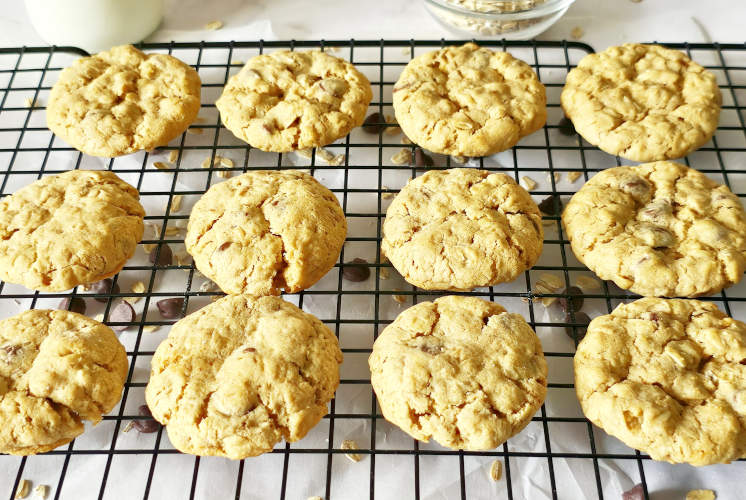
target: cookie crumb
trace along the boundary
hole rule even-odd
[[[122,428],[122,432],[124,433],[128,433],[133,427],[134,425],[134,421],[130,420],[124,428]]]
[[[380,277],[382,280],[386,280],[389,279],[390,275],[388,269],[386,268],[380,268]]]
[[[140,294],[144,293],[146,288],[144,283],[142,281],[138,281],[131,286],[131,292]],[[133,305],[141,300],[142,297],[127,297],[123,299]]]
[[[405,296],[403,295],[393,295],[393,300],[399,304],[404,304],[406,301],[407,300]]]
[[[14,498],[17,499],[22,499],[27,497],[31,486],[30,481],[26,480],[27,479],[22,479],[19,484],[16,490]]]
[[[356,442],[352,440],[344,440],[341,444],[341,449],[346,450],[358,450],[359,448]],[[344,455],[353,462],[357,462],[361,461],[362,457],[359,453],[348,453]]]
[[[150,254],[156,246],[156,244],[143,244],[143,250],[144,250],[146,254]]]
[[[697,490],[692,490],[688,492],[686,496],[686,500],[715,500],[716,496],[714,491],[710,490],[699,489]]]
[[[582,176],[581,172],[575,171],[571,171],[567,173],[567,176],[568,182],[573,183],[579,178]]]
[[[456,156],[452,156],[451,159],[456,163],[460,165],[467,164],[465,163],[469,160],[467,158],[463,156],[458,155]]]
[[[241,66],[245,64],[244,60],[236,59],[231,61],[231,65],[241,65]]]
[[[401,133],[401,129],[398,125],[398,123],[394,117],[390,115],[385,115],[385,120],[388,125],[394,125],[392,126],[387,126],[384,132],[387,135],[396,135]]]
[[[555,184],[560,182],[561,178],[561,173],[557,172],[552,172],[554,173],[547,173],[547,181],[551,183],[553,176]]]
[[[189,128],[185,131],[189,134],[196,135],[202,135],[204,130],[201,128]]]
[[[382,186],[382,189],[386,191],[382,193],[382,199],[390,199],[394,197],[394,193],[388,192],[391,189],[387,186]]]
[[[333,154],[327,150],[322,148],[318,148],[316,153],[316,157],[328,163],[329,162],[334,158]]]
[[[25,107],[32,109],[35,107],[35,101],[33,98],[29,97],[24,100]]]
[[[577,26],[571,30],[570,36],[574,39],[579,39],[584,35],[584,31],[581,27]]]
[[[502,462],[498,460],[494,460],[491,465],[490,470],[490,478],[496,482],[500,480],[502,476]]]
[[[216,172],[216,175],[221,178],[229,178],[232,176],[232,172],[227,170],[220,170]]]
[[[93,319],[99,322],[103,322],[104,318],[104,314],[102,313],[98,313],[100,314],[95,315]]]
[[[563,288],[563,281],[559,276],[548,273],[543,273],[535,283],[533,292],[536,294],[551,294],[556,293]],[[535,300],[539,300],[544,307],[548,307],[559,299],[556,297],[542,297]]]
[[[409,164],[411,157],[411,153],[409,149],[403,148],[391,157],[390,161],[395,165],[400,165]]]
[[[234,167],[234,163],[232,159],[225,157],[221,156],[219,161],[221,165],[228,168],[232,168]]]
[[[169,154],[169,162],[172,163],[176,163],[178,159],[179,154],[177,150],[171,150]]]
[[[207,30],[214,31],[221,29],[223,26],[223,22],[218,20],[216,20],[208,23],[203,27]]]
[[[401,50],[402,54],[405,55],[410,55],[411,53],[411,48],[409,47],[403,47]]]
[[[335,156],[334,156],[330,162],[329,160],[329,164],[333,166],[339,166],[343,165],[346,159],[346,155],[344,154],[340,154]]]
[[[35,496],[44,499],[48,496],[49,490],[49,486],[41,484],[37,485],[34,489]]]
[[[177,194],[172,197],[171,204],[171,212],[173,213],[177,212],[181,209],[183,197],[183,195]]]
[[[156,331],[161,327],[158,325],[147,325],[143,327],[143,332],[147,333],[151,333]]]
[[[401,144],[406,145],[413,144],[413,143],[406,135],[402,135],[400,142]]]
[[[166,170],[171,169],[171,166],[164,162],[157,161],[153,163],[153,166],[157,169],[162,170]]]
[[[201,163],[201,168],[205,169],[211,167],[212,161],[210,157],[206,157]]]
[[[527,176],[524,176],[520,178],[520,183],[522,187],[528,191],[532,191],[533,190],[537,187],[537,183],[534,180]]]

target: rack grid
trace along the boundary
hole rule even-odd
[[[525,316],[541,338],[550,368],[548,399],[526,429],[494,451],[480,452],[455,451],[413,440],[383,420],[370,385],[367,358],[376,335],[406,306],[445,294],[420,290],[406,284],[380,254],[381,225],[391,196],[422,170],[414,165],[395,166],[389,158],[403,147],[414,156],[415,145],[405,143],[392,122],[375,135],[358,130],[324,149],[345,159],[339,167],[327,164],[315,149],[308,160],[295,154],[265,154],[235,139],[220,123],[214,102],[228,78],[252,55],[282,49],[322,49],[352,61],[370,80],[375,94],[369,111],[392,115],[391,90],[401,69],[414,55],[464,41],[331,40],[140,44],[142,51],[169,53],[194,66],[203,78],[201,120],[164,148],[113,159],[95,159],[77,152],[46,130],[43,105],[60,70],[86,52],[72,47],[0,48],[0,195],[5,196],[40,177],[74,168],[103,168],[112,170],[139,189],[149,229],[135,256],[115,279],[122,292],[94,295],[80,287],[68,293],[41,293],[0,282],[0,309],[4,318],[30,308],[54,307],[65,297],[84,297],[91,311],[98,310],[107,324],[129,326],[119,337],[126,346],[130,367],[121,403],[99,424],[68,445],[36,457],[0,457],[0,484],[12,498],[23,477],[50,485],[52,498],[208,498],[217,484],[226,485],[234,498],[415,498],[535,498],[528,490],[559,498],[618,498],[620,485],[642,484],[646,500],[657,487],[649,468],[665,466],[605,435],[582,417],[574,393],[570,367],[582,322],[566,317],[555,304],[545,307],[539,299],[562,297],[563,293],[541,295],[532,291],[542,273],[556,273],[569,288],[580,275],[593,275],[572,256],[557,215],[545,216],[545,251],[537,265],[516,282],[465,293],[494,300]],[[306,168],[339,197],[351,228],[336,267],[313,288],[284,298],[319,316],[338,336],[345,357],[341,385],[327,415],[308,437],[294,444],[281,443],[269,454],[236,462],[182,455],[171,446],[162,428],[152,435],[124,431],[130,421],[142,418],[136,410],[143,402],[150,356],[173,322],[162,320],[154,304],[162,297],[184,297],[184,313],[192,312],[221,294],[199,287],[204,280],[189,261],[158,268],[148,261],[142,245],[170,245],[177,254],[182,247],[188,208],[210,185],[249,169]],[[597,150],[573,132],[560,128],[559,94],[567,73],[592,47],[568,41],[479,42],[482,46],[508,51],[531,64],[548,90],[548,125],[510,150],[491,157],[466,159],[466,166],[532,177],[540,186],[531,193],[537,201],[554,194],[564,202],[596,171],[625,162]],[[716,137],[684,161],[746,197],[746,44],[667,44],[684,51],[716,74],[725,100]],[[636,297],[601,281],[597,291],[584,292],[585,310],[592,316],[609,312],[619,303]],[[746,320],[746,286],[738,285],[709,298],[736,319]],[[367,258],[372,274],[364,284],[343,280],[341,265],[357,257]],[[124,298],[136,299],[137,319],[130,324],[108,322],[111,305]],[[347,462],[340,441],[353,438],[363,459],[357,463]],[[503,461],[504,479],[495,483],[485,474],[494,459]],[[722,475],[744,477],[746,464],[743,460],[721,468]],[[461,166],[462,159],[434,155],[436,169]],[[173,168],[158,171],[152,164],[175,151]],[[625,473],[628,483],[616,483],[610,470]],[[143,281],[147,289],[140,294],[130,290],[135,281]],[[669,468],[670,473],[684,478],[687,470]],[[568,179],[568,172],[581,172],[575,184]],[[234,166],[219,163],[219,157],[230,157]],[[176,211],[177,194],[184,207]],[[266,477],[254,472],[275,470]]]

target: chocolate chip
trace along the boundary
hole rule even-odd
[[[380,113],[376,112],[371,114],[364,120],[362,128],[366,133],[373,134],[377,134],[382,131],[386,128],[386,121],[384,116]]]
[[[81,314],[85,314],[86,310],[86,303],[84,299],[80,297],[66,297],[61,300],[58,306],[58,310],[67,310]]]
[[[111,294],[119,294],[120,290],[119,285],[113,282],[113,279],[109,278],[105,279],[88,285],[88,290],[96,294],[102,295]],[[108,302],[108,297],[97,297],[93,300],[104,303]]]
[[[367,266],[368,262],[364,259],[360,258],[355,258],[350,262],[343,264],[343,278],[352,282],[361,282],[367,280],[370,276],[371,272],[369,267]]]
[[[644,500],[644,492],[642,484],[637,484],[631,489],[622,493],[622,500]]]
[[[585,312],[574,312],[574,321],[570,314],[566,314],[565,318],[565,322],[569,324],[578,324],[582,326],[566,326],[565,329],[566,334],[572,339],[580,341],[585,337],[587,330],[587,326],[590,322],[590,318]]]
[[[173,260],[173,255],[172,251],[168,245],[164,243],[159,246],[156,246],[150,253],[149,258],[150,262],[155,264],[157,266],[162,267],[171,265]]]
[[[558,124],[558,129],[561,134],[567,136],[573,136],[577,134],[575,127],[571,120],[567,117],[563,117]]]
[[[559,298],[559,303],[563,310],[567,313],[571,311],[580,311],[583,305],[584,299],[582,295],[582,290],[576,286],[572,286],[566,289],[561,293],[565,296]]]
[[[547,215],[554,216],[559,215],[561,211],[562,205],[560,196],[556,195],[550,195],[540,202],[538,206],[541,212]]]
[[[124,301],[120,301],[111,311],[109,315],[109,321],[119,323],[130,323],[134,320],[136,315],[134,310],[128,302]],[[111,326],[114,331],[121,332],[129,328],[129,324],[123,325]]]
[[[415,159],[415,166],[419,168],[428,167],[432,167],[434,164],[433,158],[424,152],[422,148],[416,148],[414,153]]]
[[[140,420],[134,420],[132,427],[141,433],[151,433],[156,432],[160,429],[160,425],[157,421],[152,418],[152,414],[149,409],[147,405],[141,405],[138,409],[139,415],[145,417],[150,417],[151,418]]]
[[[180,297],[175,298],[164,299],[157,302],[156,305],[162,317],[166,319],[176,319],[184,316],[183,310],[184,298]]]

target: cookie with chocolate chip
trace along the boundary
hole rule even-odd
[[[608,169],[597,174],[572,197],[561,217],[575,256],[602,279],[614,281],[618,286],[644,296],[691,297],[713,294],[740,281],[746,268],[746,213],[738,198],[725,186],[717,183],[695,170],[674,162],[656,162],[635,166],[625,166]]]

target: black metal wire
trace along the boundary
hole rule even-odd
[[[510,440],[494,451],[470,452],[428,448],[413,440],[410,448],[379,448],[377,439],[383,419],[371,389],[370,410],[358,413],[338,412],[340,400],[333,400],[323,423],[328,424],[328,443],[312,448],[301,442],[277,446],[269,456],[282,455],[282,477],[276,493],[282,499],[289,497],[288,489],[305,478],[289,478],[292,457],[317,456],[324,458],[323,491],[324,499],[350,497],[350,493],[334,488],[336,460],[342,453],[339,425],[361,422],[369,424],[368,444],[358,451],[368,462],[370,480],[351,496],[377,498],[377,465],[393,456],[411,457],[414,499],[420,499],[423,479],[430,485],[439,478],[423,477],[421,458],[438,457],[458,459],[458,496],[465,500],[470,494],[465,463],[469,458],[501,459],[504,463],[506,497],[515,498],[517,459],[530,458],[547,460],[547,485],[553,498],[563,498],[554,464],[557,459],[587,460],[592,466],[595,484],[586,485],[586,495],[595,486],[596,497],[604,498],[599,462],[606,460],[635,461],[646,499],[649,490],[644,471],[650,457],[640,453],[600,453],[592,426],[585,418],[551,415],[544,405],[531,421],[541,427],[546,452],[531,452],[514,449]],[[372,290],[351,290],[342,279],[342,264],[357,256],[352,250],[343,249],[334,271],[338,273],[335,288],[297,293],[297,301],[302,308],[307,295],[336,301],[334,318],[321,318],[341,341],[346,327],[369,327],[373,341],[391,319],[382,315],[382,306],[400,295],[408,306],[443,295],[410,287],[404,290],[390,289],[383,275],[392,268],[382,258],[379,245],[384,215],[384,197],[397,191],[384,186],[384,172],[396,170],[419,174],[415,165],[397,167],[386,164],[386,148],[409,148],[413,156],[416,146],[396,143],[382,129],[376,143],[356,142],[350,137],[326,148],[345,155],[345,163],[338,167],[323,165],[313,151],[309,168],[312,174],[342,170],[341,188],[334,188],[352,228],[357,220],[375,219],[373,235],[347,237],[347,244],[375,244],[375,261],[369,264],[374,285]],[[141,297],[146,312],[150,303],[164,297],[183,296],[185,312],[192,300],[222,295],[193,289],[196,269],[191,265],[154,266],[129,264],[123,272],[149,273],[143,293],[122,292],[95,295],[78,288],[69,293],[12,292],[0,281],[0,304],[29,300],[32,309],[40,299],[79,297],[105,299],[104,318],[108,325],[126,325],[137,334],[128,353],[130,367],[121,405],[103,420],[113,426],[108,447],[101,449],[80,448],[75,442],[45,455],[63,457],[56,483],[52,485],[53,498],[61,498],[71,461],[77,457],[100,456],[105,460],[101,477],[93,479],[88,487],[98,489],[98,499],[105,498],[116,456],[142,455],[150,464],[143,485],[133,485],[132,497],[152,498],[152,487],[158,476],[159,457],[179,455],[176,450],[165,447],[163,429],[159,430],[151,447],[128,449],[118,447],[121,429],[140,416],[127,411],[127,402],[134,392],[141,394],[146,383],[134,380],[136,361],[153,356],[153,350],[141,347],[146,326],[167,327],[174,322],[142,315],[138,320],[126,324],[107,321],[113,304],[125,297]],[[45,127],[31,126],[32,113],[44,107],[8,106],[13,93],[33,96],[34,101],[50,89],[44,75],[61,70],[60,58],[87,54],[73,47],[0,48],[0,66],[0,115],[0,133],[19,133],[15,146],[0,148],[0,161],[5,163],[0,189],[0,196],[8,195],[10,177],[27,176],[25,184],[44,175],[67,170],[56,165],[51,155],[63,152],[75,158],[74,168],[81,168],[84,156],[50,139],[46,147],[24,146],[25,134],[47,131]],[[158,238],[142,240],[145,245],[183,244],[181,237],[166,236],[166,228],[189,217],[172,211],[175,195],[201,195],[219,172],[241,173],[251,169],[291,168],[280,153],[272,160],[254,159],[255,153],[248,145],[220,143],[221,125],[218,118],[212,123],[196,123],[191,126],[213,136],[212,145],[189,145],[185,135],[162,150],[177,152],[170,190],[150,189],[144,177],[152,171],[150,154],[144,154],[139,168],[119,165],[116,159],[109,160],[107,168],[119,174],[136,174],[141,198],[166,197],[165,215],[146,215],[146,221],[161,225]],[[203,83],[204,90],[219,90],[238,66],[232,62],[237,50],[312,49],[335,50],[355,64],[378,75],[370,81],[379,96],[370,105],[383,116],[392,104],[382,96],[395,84],[385,70],[390,67],[401,69],[417,50],[456,44],[464,41],[323,40],[319,41],[289,41],[166,43],[141,45],[142,50],[165,51],[178,57],[186,51],[197,51],[195,69],[224,71],[222,81]],[[557,119],[552,119],[540,133],[544,144],[519,144],[512,149],[512,165],[501,165],[478,158],[478,167],[510,174],[517,180],[521,173],[549,173],[549,189],[533,191],[536,196],[559,195],[565,200],[574,192],[559,189],[553,174],[582,173],[576,188],[593,173],[605,168],[587,157],[588,152],[597,150],[579,138],[556,144]],[[499,286],[467,293],[492,299],[520,298],[527,302],[529,321],[533,328],[556,328],[561,336],[565,326],[576,332],[583,327],[570,312],[570,322],[538,322],[533,299],[566,295],[532,293],[532,273],[547,271],[559,273],[568,288],[574,273],[588,270],[574,263],[558,215],[544,217],[546,223],[556,229],[557,237],[545,239],[545,248],[558,247],[560,265],[538,265],[525,273],[525,291],[508,291]],[[746,52],[746,44],[667,44],[687,52],[704,51],[715,55],[716,63],[705,66],[722,74],[721,89],[733,102],[722,109],[738,114],[738,125],[721,125],[719,132],[746,132],[746,118],[739,97],[746,100],[746,65],[728,65],[728,54]],[[543,80],[548,72],[566,73],[582,56],[593,51],[589,45],[573,42],[478,42],[500,50],[528,50],[522,53]],[[567,452],[554,450],[550,429],[557,424],[585,425],[590,452]],[[717,136],[699,151],[715,153],[716,167],[694,165],[703,172],[722,175],[725,183],[734,188],[729,175],[746,173],[725,165],[723,153],[746,153],[746,147],[720,147]],[[196,150],[210,156],[212,167],[207,170],[203,189],[187,188],[176,183],[179,175],[206,170],[182,164],[185,155]],[[368,297],[373,305],[373,318],[346,319],[343,301],[355,297]],[[604,283],[600,292],[583,294],[585,300],[601,299],[608,311],[631,296]],[[33,457],[0,457],[1,468],[15,477],[11,497]],[[156,291],[157,274],[166,271],[187,272],[184,290]],[[188,498],[196,498],[202,459],[182,455],[180,459],[191,465],[192,473],[183,477]],[[730,316],[746,297],[731,290],[706,299],[721,302]],[[353,187],[353,170],[376,172],[376,188]],[[377,195],[375,213],[352,210],[351,200],[363,195]],[[219,151],[243,152],[243,164],[230,167],[214,164]],[[235,499],[242,498],[249,462],[239,462],[235,480]],[[547,107],[556,113],[559,107],[556,96],[563,83],[555,78],[545,81],[550,97]],[[569,151],[578,152],[579,164],[570,166],[556,165],[555,154]],[[375,150],[376,163],[361,165],[350,164],[357,151]],[[2,127],[4,113],[27,112],[21,126]],[[547,159],[540,165],[522,165],[521,155],[527,152],[543,153]],[[225,51],[225,63],[204,62],[203,53],[216,50]],[[40,166],[19,161],[19,155],[33,152],[44,153]],[[369,379],[343,378],[340,388],[371,385]],[[39,74],[38,85],[15,85],[16,79],[35,72]],[[570,359],[575,352],[546,352],[547,359]],[[342,348],[345,355],[366,355],[369,347]],[[573,384],[549,381],[549,391],[573,389]],[[376,52],[375,61],[359,57],[361,48]],[[450,157],[431,168],[449,168],[457,165]],[[25,60],[38,54],[44,57],[42,64],[28,65]],[[560,50],[561,60],[546,61],[547,53]],[[403,57],[391,60],[390,49],[401,49]],[[204,102],[201,108],[214,111],[214,102]],[[744,473],[743,460],[732,466]],[[733,191],[743,198],[746,192]]]

